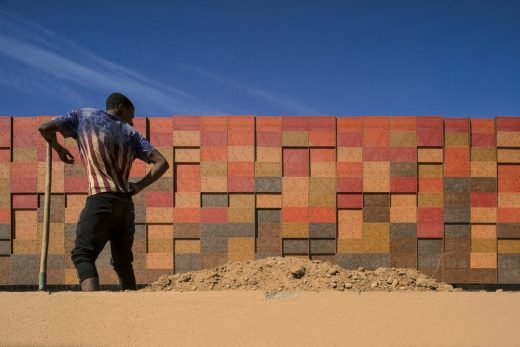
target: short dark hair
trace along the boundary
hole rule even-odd
[[[114,109],[118,108],[119,104],[123,104],[124,106],[134,108],[134,106],[130,99],[128,98],[124,95],[120,93],[113,93],[108,96],[108,97],[106,101],[106,110]]]

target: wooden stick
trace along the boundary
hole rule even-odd
[[[51,191],[52,169],[52,150],[51,145],[47,142],[46,165],[46,175],[45,198],[44,205],[43,228],[44,226],[43,233],[41,255],[39,278],[39,291],[45,291],[47,287],[47,265],[48,243],[49,234],[50,218],[50,203]]]

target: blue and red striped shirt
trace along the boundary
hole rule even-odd
[[[102,110],[86,108],[75,109],[63,116],[54,118],[55,123],[64,137],[71,137],[75,139],[79,148],[82,163],[88,178],[90,195],[102,192],[129,192],[128,179],[132,163],[136,158],[148,162],[148,158],[154,147],[138,132],[119,117]]]

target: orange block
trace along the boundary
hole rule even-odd
[[[259,208],[281,208],[282,206],[282,196],[279,194],[265,194],[257,193],[256,196],[256,207]]]
[[[332,223],[336,222],[336,208],[320,207],[310,207],[309,210],[309,222],[314,223]]]
[[[470,253],[470,267],[473,268],[497,268],[497,254],[495,253]]]
[[[167,225],[161,224],[148,224],[147,227],[147,238],[150,239],[168,239],[173,238],[173,226],[168,224]]]
[[[300,222],[307,222],[309,218],[308,212],[309,214],[309,212],[307,207],[286,207],[282,208],[282,219],[283,223]]]
[[[338,210],[338,239],[361,239],[362,235],[362,229],[363,219],[362,214],[363,214],[362,210]]]
[[[169,269],[173,270],[173,254],[161,253],[150,253],[146,254],[146,268],[149,269]]]
[[[227,177],[202,177],[201,180],[201,191],[208,192],[227,192]]]
[[[166,207],[149,207],[147,208],[146,209],[146,222],[149,223],[172,223],[173,221],[173,217],[172,208]]]
[[[174,245],[174,252],[177,254],[200,254],[200,240],[182,240],[176,239]]]
[[[179,162],[194,163],[200,162],[200,149],[184,148],[176,148],[175,151],[175,162]]]
[[[281,132],[281,117],[271,116],[263,116],[261,117],[256,117],[256,131],[269,132]]]
[[[362,156],[362,147],[338,147],[337,150],[337,159],[338,163],[341,162],[361,162],[363,161]]]
[[[259,162],[281,162],[282,160],[282,152],[281,147],[256,147],[256,161]]]
[[[496,225],[480,224],[482,225],[476,224],[472,224],[471,227],[471,238],[480,239],[495,239],[496,237]]]
[[[200,208],[174,208],[173,215],[173,222],[176,223],[200,223]]]

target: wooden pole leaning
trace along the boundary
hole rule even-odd
[[[51,145],[47,142],[46,165],[46,170],[45,193],[44,205],[43,228],[42,244],[40,265],[39,276],[39,290],[44,292],[47,288],[47,266],[48,244],[49,235],[50,219],[50,203],[51,191],[52,169],[52,149]]]

